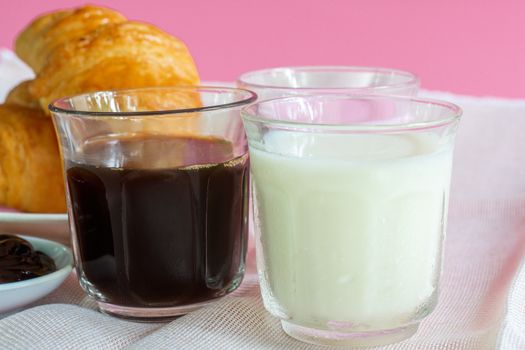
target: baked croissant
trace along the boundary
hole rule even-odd
[[[87,6],[72,10],[65,10],[43,15],[37,18],[23,31],[19,35],[15,43],[15,53],[32,68],[37,73],[44,67],[51,52],[62,45],[67,42],[81,37],[89,33],[103,25],[122,22],[126,20],[124,16],[117,12],[106,8],[93,6]]]
[[[51,119],[45,116],[42,111],[14,105],[5,104],[0,106],[0,202],[4,205],[28,212],[62,213],[66,211],[63,175],[55,131]]]
[[[51,119],[46,116],[48,104],[58,98],[99,90],[121,89],[154,86],[195,85],[199,82],[198,73],[193,60],[186,46],[179,40],[150,25],[133,22],[126,22],[123,16],[112,10],[91,6],[87,6],[79,9],[55,12],[37,18],[21,33],[16,42],[16,52],[36,73],[35,80],[24,82],[14,88],[8,96],[5,104],[0,106],[0,204],[31,212],[66,212],[64,184],[57,142]],[[200,106],[200,100],[194,93],[169,101],[170,106],[195,107]],[[143,130],[155,130],[169,126],[144,121]],[[161,102],[153,99],[147,101],[151,107],[159,108]]]
[[[198,73],[191,55],[183,42],[150,25],[136,22],[124,22],[120,23],[104,25],[97,30],[80,38],[72,40],[55,49],[50,55],[46,64],[29,87],[30,93],[39,101],[42,108],[46,109],[49,103],[58,98],[92,91],[156,86],[197,85],[199,81]]]

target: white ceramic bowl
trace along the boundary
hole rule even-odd
[[[45,296],[55,290],[66,278],[71,272],[73,265],[73,257],[70,249],[59,243],[44,239],[21,235],[20,237],[24,238],[32,244],[35,250],[41,251],[51,257],[55,262],[57,270],[49,274],[23,281],[0,284],[0,313],[15,309],[33,302]]]
[[[32,236],[44,237],[69,245],[69,230],[67,214],[50,214],[26,213],[11,211],[6,211],[5,208],[0,208],[0,232],[7,232],[13,234],[17,234],[21,235],[28,234]]]

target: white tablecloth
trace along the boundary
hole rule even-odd
[[[380,349],[437,349],[442,350],[525,349],[525,269],[523,262],[525,255],[525,135],[525,100],[513,100],[465,97],[435,92],[422,92],[427,96],[444,99],[459,104],[465,111],[458,136],[454,166],[448,227],[440,299],[437,308],[422,324],[417,334],[412,339]],[[262,306],[255,274],[251,268],[239,292],[212,305],[165,324],[149,324],[128,322],[108,317],[94,310],[95,306],[81,291],[74,274],[55,292],[34,304],[8,314],[0,314],[0,349],[7,349],[227,349],[329,349],[299,342],[282,333],[279,322],[268,314]]]

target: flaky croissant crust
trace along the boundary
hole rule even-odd
[[[195,64],[187,48],[183,42],[148,24],[128,21],[104,26],[86,36],[70,41],[58,48],[49,56],[47,64],[29,87],[31,94],[39,101],[42,109],[57,98],[93,91],[113,89],[132,88],[156,86],[197,85],[199,80]]]
[[[10,207],[29,212],[43,212],[54,213],[65,212],[66,209],[62,170],[57,140],[52,121],[39,110],[13,105],[0,105],[0,138],[1,142],[0,153],[0,203]]]
[[[64,212],[66,208],[62,170],[56,135],[46,106],[52,101],[62,97],[100,90],[157,86],[198,85],[199,79],[194,61],[184,43],[153,26],[142,23],[126,21],[125,17],[113,10],[94,6],[85,6],[77,9],[58,11],[38,17],[21,32],[15,43],[15,52],[37,73],[34,80],[21,83],[11,91],[4,105],[0,105],[0,204],[31,212]],[[198,105],[199,101],[188,97],[179,102],[185,104]]]
[[[43,15],[37,18],[28,25],[19,35],[15,43],[15,53],[32,68],[37,74],[45,66],[48,56],[57,48],[69,41],[83,36],[93,31],[106,24],[123,22],[127,19],[118,12],[107,8],[92,6],[87,6],[72,10],[67,10],[59,11]]]

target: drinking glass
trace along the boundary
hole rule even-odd
[[[357,94],[361,95],[372,94],[408,96],[416,96],[419,86],[419,78],[412,73],[394,69],[370,67],[336,66],[308,66],[304,67],[287,67],[259,70],[246,73],[240,76],[237,81],[238,86],[256,92],[261,100],[294,95],[314,95],[338,93],[339,94]]]
[[[305,66],[303,67],[286,67],[274,68],[252,71],[241,75],[236,82],[238,87],[248,89],[257,93],[259,101],[275,98],[298,95],[341,94],[356,94],[361,95],[372,94],[416,96],[419,88],[419,79],[415,74],[404,71],[386,68],[350,66]],[[249,250],[253,251],[253,224],[250,220],[250,233]],[[254,213],[250,213],[251,218]]]
[[[401,341],[415,333],[421,320],[431,312],[436,305],[446,222],[454,140],[461,112],[460,108],[450,103],[406,97],[335,95],[316,95],[275,99],[259,102],[243,109],[242,114],[249,144],[258,275],[265,307],[274,316],[281,319],[283,330],[296,339],[319,344],[341,344],[355,346],[374,346]]]
[[[58,100],[49,106],[56,125],[65,172],[69,218],[77,272],[82,287],[88,295],[96,300],[101,311],[115,316],[146,321],[168,318],[187,313],[235,290],[243,278],[247,236],[248,160],[246,139],[240,116],[241,107],[255,101],[255,94],[246,90],[215,87],[160,87],[128,90],[95,92]]]

